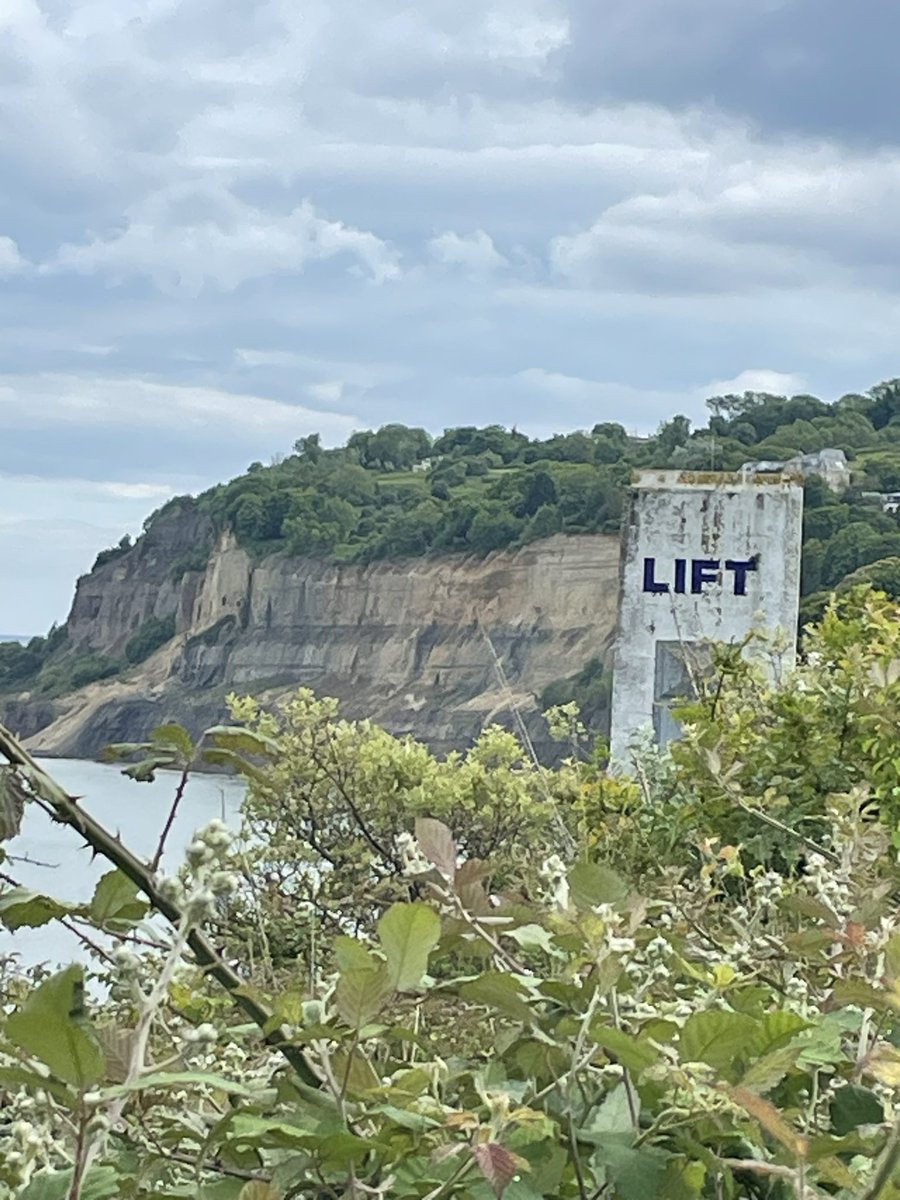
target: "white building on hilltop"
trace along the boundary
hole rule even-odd
[[[838,493],[846,491],[851,481],[851,473],[844,452],[839,449],[824,449],[814,453],[803,455],[781,462],[775,461],[760,461],[743,463],[741,469],[742,474],[763,474],[775,473],[783,475],[796,475],[805,479],[815,475],[821,477],[830,489]]]
[[[704,649],[712,642],[740,643],[755,629],[784,630],[787,636],[786,666],[793,662],[798,614],[803,489],[797,481],[778,476],[665,471],[640,473],[633,486],[623,531],[618,631],[615,645],[611,721],[611,761],[621,765],[627,761],[629,745],[642,728],[651,727],[657,744],[664,745],[679,732],[670,708],[691,693],[692,670],[709,659]]]

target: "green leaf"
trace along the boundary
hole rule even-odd
[[[476,979],[462,984],[459,989],[461,997],[470,1002],[486,1006],[504,1014],[523,1021],[530,1020],[531,1010],[523,997],[527,994],[522,985],[510,974],[498,972],[487,972]]]
[[[782,1046],[764,1055],[750,1066],[740,1081],[741,1086],[762,1096],[775,1087],[798,1062],[804,1050],[803,1044]]]
[[[591,1036],[597,1044],[609,1053],[630,1072],[638,1074],[656,1062],[659,1057],[658,1051],[648,1042],[614,1028],[599,1024],[591,1026]]]
[[[159,752],[152,754],[136,763],[124,768],[122,773],[138,782],[154,782],[157,770],[168,768],[174,764],[176,756],[170,752]]]
[[[368,1153],[375,1148],[375,1143],[350,1133],[341,1131],[318,1138],[315,1147],[316,1155],[325,1166],[341,1168],[363,1161]]]
[[[745,1014],[714,1010],[693,1014],[682,1028],[679,1039],[679,1054],[681,1062],[703,1062],[720,1071],[726,1071],[736,1059],[746,1054],[759,1030],[760,1024]]]
[[[381,1010],[392,989],[386,966],[380,964],[367,968],[353,967],[340,973],[335,995],[336,1008],[343,1021],[352,1028],[357,1030],[369,1023]]]
[[[429,956],[440,938],[441,924],[438,914],[430,907],[422,903],[403,904],[399,903],[391,906],[378,922],[378,936],[387,960],[388,974],[392,987],[399,992],[417,988],[427,968]]]
[[[768,1012],[763,1016],[753,1041],[753,1053],[764,1054],[782,1047],[800,1032],[810,1027],[810,1023],[795,1013],[787,1011]]]
[[[182,758],[188,762],[193,758],[195,751],[194,742],[187,730],[178,723],[167,723],[156,728],[150,733],[151,741],[155,746],[174,747]]]
[[[878,1011],[883,1011],[891,1007],[889,994],[883,989],[877,988],[863,979],[852,977],[836,980],[832,992],[833,998],[839,1005],[874,1009]]]
[[[58,1079],[82,1088],[89,1087],[102,1077],[104,1069],[103,1056],[95,1038],[83,1019],[83,972],[80,966],[73,965],[49,978],[30,994],[24,1005],[7,1019],[5,1030],[7,1038],[27,1054],[42,1061]]]
[[[239,774],[262,783],[268,782],[265,774],[246,760],[239,754],[229,749],[219,748],[210,748],[203,751],[201,756],[203,761],[211,765],[227,767]]]
[[[90,906],[91,917],[97,924],[102,925],[109,921],[140,921],[146,914],[148,906],[145,901],[138,899],[138,887],[122,871],[115,869],[104,875],[97,884]]]
[[[885,948],[885,959],[886,973],[891,980],[900,978],[900,933],[893,935],[889,940]]]
[[[626,881],[611,868],[596,863],[580,862],[569,871],[568,878],[571,898],[577,908],[586,909],[604,904],[617,905],[628,896],[630,889]]]
[[[658,1195],[666,1200],[694,1200],[702,1195],[708,1169],[702,1162],[689,1160],[679,1156],[671,1158],[667,1163],[665,1172]]]
[[[595,1109],[579,1131],[579,1139],[598,1146],[604,1144],[611,1135],[626,1135],[630,1142],[636,1132],[635,1119],[631,1111],[626,1087],[623,1083],[614,1088],[604,1099],[601,1105]]]
[[[440,1127],[441,1123],[425,1114],[400,1108],[394,1105],[384,1104],[368,1108],[367,1112],[380,1114],[386,1117],[394,1124],[402,1128],[416,1132],[421,1133],[428,1129]]]
[[[349,936],[339,935],[334,940],[333,945],[336,964],[339,971],[358,969],[363,970],[375,970],[379,964],[367,947],[361,942]]]
[[[10,930],[14,931],[22,927],[38,928],[57,918],[77,909],[77,906],[67,905],[51,897],[37,893],[23,887],[18,887],[5,892],[0,898],[0,922]]]
[[[381,1077],[361,1048],[357,1046],[353,1048],[336,1047],[331,1053],[336,1077],[346,1084],[347,1094],[352,1097],[366,1094],[381,1088]],[[362,1029],[359,1033],[360,1041],[365,1037]]]
[[[504,931],[504,936],[508,937],[514,941],[523,949],[527,950],[537,948],[548,954],[554,954],[554,946],[550,932],[538,924],[526,924],[514,929]]]
[[[0,1085],[5,1084],[14,1088],[24,1087],[32,1092],[42,1090],[48,1093],[66,1107],[74,1106],[76,1098],[75,1094],[69,1087],[55,1080],[24,1068],[0,1066]]]
[[[18,1200],[67,1200],[72,1183],[73,1170],[60,1172],[43,1172],[34,1176],[28,1186],[18,1194]],[[100,1166],[90,1170],[83,1182],[79,1194],[80,1200],[111,1200],[122,1195],[122,1181],[117,1171],[112,1166]]]
[[[597,1149],[592,1157],[602,1163],[607,1169],[608,1177],[614,1185],[617,1200],[650,1200],[662,1195],[660,1187],[669,1157],[666,1153],[652,1146],[634,1147],[625,1143],[622,1139],[613,1137]]]
[[[885,1119],[883,1105],[876,1095],[870,1090],[856,1085],[847,1085],[838,1089],[829,1105],[833,1132],[839,1136],[843,1136],[852,1132],[860,1125],[880,1125]]]
[[[106,744],[101,754],[102,759],[109,762],[116,761],[131,757],[138,753],[145,754],[153,748],[151,743],[123,743]]]
[[[843,1045],[844,1024],[841,1019],[847,1014],[839,1013],[828,1015],[811,1028],[798,1036],[798,1043],[800,1054],[797,1061],[799,1066],[804,1067],[830,1066],[846,1061],[847,1057]]]
[[[238,1200],[242,1189],[241,1181],[236,1179],[221,1179],[204,1185],[197,1190],[193,1191],[189,1194],[184,1192],[185,1200]],[[191,1184],[191,1189],[196,1189],[196,1184]]]
[[[263,734],[243,727],[215,726],[205,731],[204,737],[210,738],[218,748],[237,754],[249,754],[262,757],[272,756],[280,754],[282,747],[278,741]]]

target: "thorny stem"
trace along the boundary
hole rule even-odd
[[[80,1200],[83,1182],[87,1173],[90,1157],[90,1147],[86,1138],[86,1131],[89,1118],[82,1101],[79,1109],[74,1163],[71,1183],[67,1196],[67,1200]]]
[[[840,865],[841,861],[839,856],[824,846],[794,829],[767,813],[749,806],[736,791],[723,780],[722,783],[725,791],[739,809],[749,816],[759,820],[805,846],[809,849],[835,864]]]
[[[0,725],[0,752],[30,786],[33,797],[53,819],[72,828],[82,836],[91,848],[120,870],[144,893],[152,905],[173,927],[178,928],[184,916],[180,908],[160,893],[157,879],[143,862],[78,805],[39,765],[4,726]],[[321,1081],[301,1048],[290,1043],[288,1031],[282,1026],[272,1028],[273,1014],[247,991],[243,980],[222,958],[199,928],[193,927],[187,933],[187,944],[201,968],[222,986],[234,1002],[260,1029],[266,1044],[279,1051],[304,1083],[317,1088],[321,1087]]]
[[[57,918],[61,924],[78,938],[86,948],[91,949],[89,950],[110,965],[114,962],[112,955],[86,934],[82,930],[78,928],[74,921],[64,915]]]
[[[431,882],[430,886],[438,899],[454,908],[458,916],[491,947],[500,962],[506,969],[518,974],[529,976],[533,973],[510,954],[494,936],[481,924],[476,916],[468,911],[457,894],[444,888],[435,882]]]
[[[159,839],[156,851],[150,865],[151,872],[155,873],[160,865],[167,840],[175,819],[190,775],[190,765],[188,764],[182,770],[169,813]]]
[[[584,1052],[584,1044],[594,1015],[600,999],[600,990],[598,986],[593,992],[585,1014],[582,1020],[573,1050],[573,1060],[572,1065],[565,1074],[553,1080],[549,1085],[532,1095],[530,1102],[532,1106],[540,1099],[557,1089],[564,1095],[564,1088],[571,1080],[576,1078],[585,1067],[589,1065],[595,1054],[594,1045],[586,1056]]]
[[[251,1182],[269,1183],[270,1175],[240,1168],[226,1164],[217,1159],[211,1159],[200,1162],[200,1170]],[[169,1149],[154,1139],[156,1150],[160,1157],[172,1162],[192,1166],[196,1165],[195,1156],[187,1153]],[[119,1135],[121,1141],[132,1148],[140,1150],[140,1144]]]
[[[569,1140],[572,1157],[572,1163],[575,1171],[580,1200],[588,1200],[588,1195],[586,1184],[578,1150],[577,1139],[571,1114],[567,1120]]]
[[[12,863],[29,865],[54,870],[59,869],[60,864],[49,863],[41,860],[35,859],[28,855],[15,855],[6,853],[6,861]]]
[[[809,1185],[805,1178],[805,1164],[801,1163],[800,1168],[793,1168],[763,1160],[745,1159],[721,1158],[720,1162],[733,1171],[743,1171],[761,1175],[783,1179],[790,1183],[798,1200],[823,1200],[823,1194]],[[862,1196],[857,1200],[865,1200]]]
[[[633,1128],[637,1130],[639,1126],[640,1105],[635,1093],[628,1069],[623,1066],[623,1082]],[[615,1028],[620,1030],[621,1026],[617,995],[615,988],[613,988],[610,995],[612,1017]]]
[[[472,1168],[475,1162],[474,1158],[466,1156],[450,1177],[426,1195],[422,1200],[437,1200],[449,1194],[452,1189]]]

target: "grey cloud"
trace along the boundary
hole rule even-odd
[[[559,68],[569,94],[582,102],[601,102],[613,99],[659,103],[668,106],[713,105],[750,120],[765,132],[791,131],[841,137],[864,143],[900,141],[900,82],[895,61],[900,28],[900,10],[882,0],[864,0],[852,5],[843,0],[610,0],[600,5],[591,0],[569,0],[571,38],[559,55]]]
[[[701,417],[703,390],[717,381],[804,379],[810,389],[831,396],[894,373],[900,293],[894,226],[900,157],[887,143],[894,139],[893,9],[839,9],[835,0],[534,0],[490,0],[475,10],[452,0],[410,6],[405,0],[259,0],[25,0],[0,12],[0,265],[1,469],[18,477],[0,484],[0,552],[39,494],[47,561],[21,567],[22,605],[0,593],[0,628],[21,626],[22,611],[64,613],[72,576],[155,505],[155,489],[195,490],[289,449],[296,438],[317,428],[332,443],[356,428],[402,419],[438,430],[449,424],[502,421],[539,434],[611,418],[650,429],[676,409]],[[58,523],[78,516],[81,541]]]

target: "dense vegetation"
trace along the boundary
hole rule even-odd
[[[684,713],[687,734],[670,757],[636,747],[632,775],[607,776],[572,707],[547,714],[572,756],[555,771],[539,769],[510,734],[490,729],[471,752],[440,763],[418,744],[339,717],[333,703],[302,692],[275,714],[246,699],[233,700],[234,726],[210,731],[199,748],[175,725],[160,729],[149,744],[114,748],[137,781],[166,766],[186,775],[203,757],[242,766],[250,786],[239,840],[217,821],[196,833],[176,876],[159,871],[169,820],[151,862],[133,857],[0,729],[0,842],[14,834],[26,804],[37,805],[110,864],[88,905],[17,888],[14,857],[2,866],[0,921],[19,938],[55,920],[80,933],[90,959],[88,990],[82,969],[0,972],[0,1200],[370,1200],[825,1200],[896,1200],[900,1193],[900,759],[900,610],[861,588],[838,601],[807,639],[808,661],[776,687],[727,647],[701,696]]]
[[[804,594],[834,587],[850,572],[881,559],[900,555],[897,520],[863,492],[882,493],[900,489],[900,381],[890,381],[863,395],[848,395],[830,404],[811,396],[782,397],[758,393],[710,398],[708,425],[694,429],[683,415],[663,423],[654,437],[631,437],[622,425],[610,422],[541,440],[499,426],[454,428],[433,440],[425,430],[396,425],[352,435],[344,447],[324,449],[315,435],[299,440],[292,454],[267,467],[255,462],[245,474],[200,496],[198,502],[220,528],[231,528],[247,546],[365,562],[380,558],[462,551],[479,554],[521,545],[554,533],[615,532],[619,527],[624,489],[633,470],[641,467],[736,470],[747,460],[782,460],[827,448],[843,449],[853,469],[853,488],[841,498],[814,482],[808,490]]]

